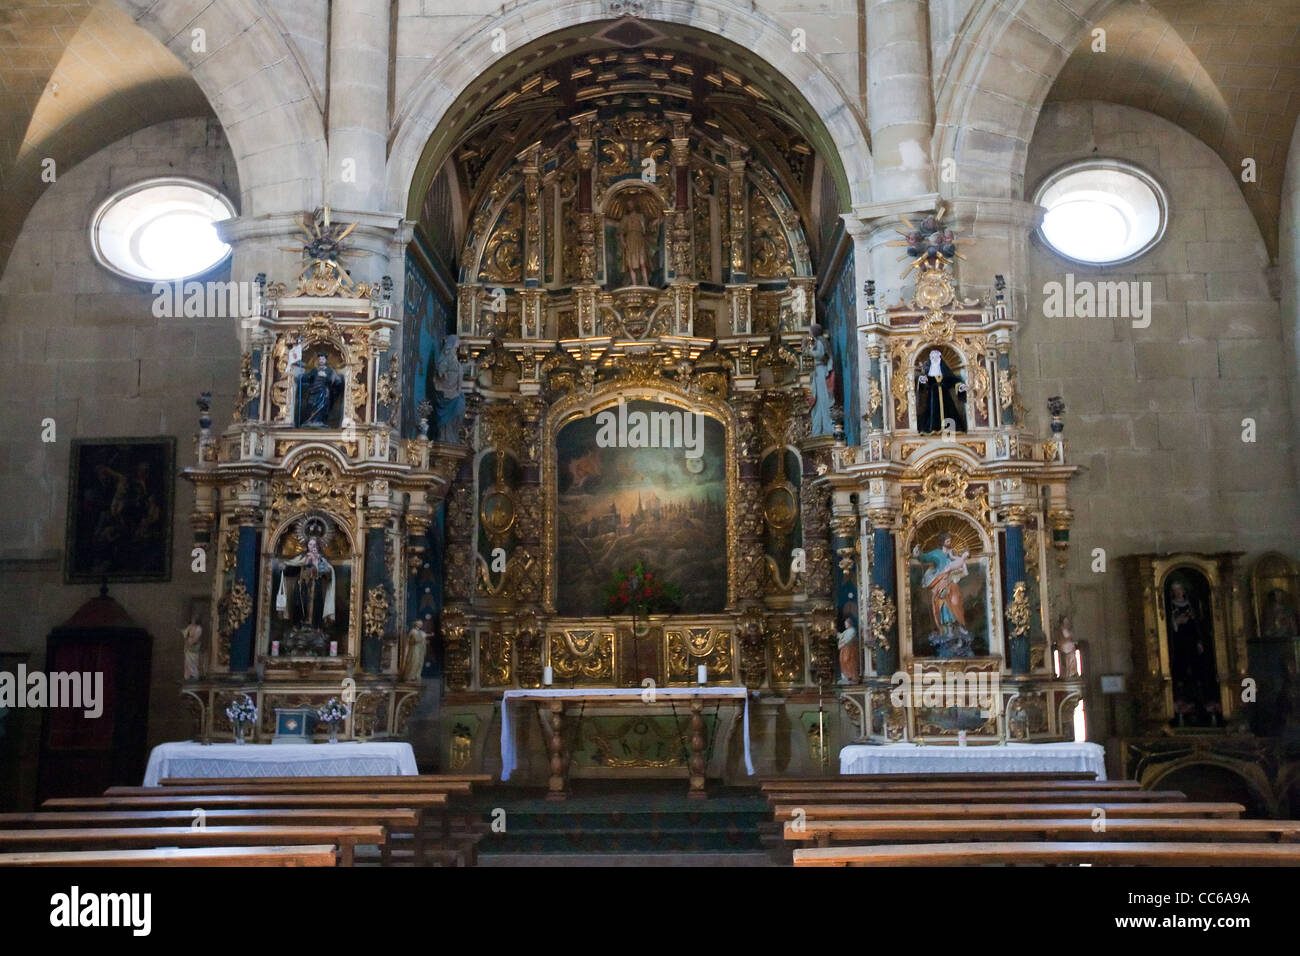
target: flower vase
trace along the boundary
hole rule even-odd
[[[245,736],[245,727],[243,721],[236,721],[234,724],[234,742],[237,744],[242,745],[246,743]]]
[[[329,729],[329,738],[328,742],[332,744],[336,744],[339,742],[338,735],[338,727],[336,723],[331,723]]]

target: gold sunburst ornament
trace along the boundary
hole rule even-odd
[[[359,254],[346,246],[344,242],[358,225],[354,222],[347,225],[332,223],[329,206],[325,205],[308,216],[300,214],[295,218],[300,228],[301,243],[297,246],[281,247],[284,251],[299,252],[307,263],[298,276],[296,295],[333,296],[340,292],[355,293],[357,288],[343,263],[344,259]]]
[[[899,261],[911,260],[908,266],[900,275],[905,278],[912,270],[920,270],[923,275],[932,270],[943,270],[957,259],[964,259],[957,250],[958,245],[970,244],[970,239],[957,239],[952,229],[945,226],[942,221],[946,211],[944,204],[940,203],[934,214],[925,218],[919,225],[914,225],[905,215],[899,217],[906,228],[897,230],[903,239],[890,241],[886,245],[905,247],[907,252]],[[927,305],[931,309],[937,306]]]

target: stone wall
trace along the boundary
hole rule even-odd
[[[75,438],[175,435],[178,469],[193,462],[198,392],[212,391],[214,428],[229,422],[239,378],[239,350],[234,319],[155,318],[151,285],[123,280],[94,261],[89,240],[89,223],[99,203],[117,189],[150,176],[181,175],[212,183],[233,199],[240,195],[233,158],[217,124],[188,118],[153,126],[103,149],[50,184],[28,217],[0,283],[0,353],[6,357],[5,384],[0,399],[0,608],[0,650],[30,651],[33,666],[43,666],[45,636],[99,590],[93,585],[64,586],[62,572],[71,440]],[[177,478],[174,492],[172,582],[110,585],[110,593],[154,638],[149,730],[150,745],[190,734],[178,693],[183,668],[180,636],[192,599],[209,597],[211,577],[191,572],[189,515],[194,500],[191,485]],[[24,758],[34,762],[39,718],[25,722],[29,735]],[[41,441],[41,421],[54,418],[57,440],[49,445]],[[34,786],[34,763],[20,778]],[[208,278],[225,281],[229,269],[222,268]]]
[[[1231,172],[1213,151],[1184,130],[1141,110],[1095,102],[1049,103],[1038,120],[1026,171],[1027,199],[1046,174],[1069,160],[1095,156],[1128,160],[1153,173],[1167,191],[1171,213],[1164,241],[1136,261],[1111,269],[1091,269],[1071,264],[1034,240],[1029,253],[1029,305],[1014,351],[1023,397],[1040,431],[1045,431],[1045,398],[1059,394],[1067,401],[1066,432],[1072,462],[1085,467],[1070,489],[1075,515],[1065,608],[1072,611],[1076,635],[1090,644],[1093,693],[1098,675],[1130,670],[1126,611],[1117,557],[1135,552],[1243,550],[1247,564],[1269,548],[1293,554],[1300,517],[1292,460],[1293,434],[1279,305],[1269,292],[1265,245]],[[1077,279],[1149,282],[1154,304],[1150,327],[1135,329],[1130,319],[1047,318],[1043,315],[1044,283],[1062,282],[1071,271]],[[1091,571],[1091,552],[1105,549],[1107,572]],[[1256,422],[1257,441],[1243,442],[1243,420]]]

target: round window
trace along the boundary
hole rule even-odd
[[[117,192],[99,206],[91,222],[91,241],[95,256],[103,266],[128,279],[150,281],[180,280],[208,272],[228,257],[231,247],[219,239],[214,223],[234,217],[235,211],[230,201],[215,189],[198,181],[176,178],[145,180]]]
[[[1036,192],[1033,201],[1047,209],[1038,233],[1048,246],[1064,258],[1091,265],[1110,265],[1129,261],[1146,252],[1163,237],[1167,218],[1167,203],[1163,190],[1151,176],[1134,166],[1114,160],[1088,160],[1066,166],[1049,175]]]

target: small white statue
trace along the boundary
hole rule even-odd
[[[190,624],[181,630],[184,644],[184,680],[197,680],[200,676],[200,669],[202,638],[203,630],[195,617]]]
[[[407,634],[403,649],[400,671],[402,680],[411,681],[420,680],[426,656],[429,634],[423,626],[420,620],[413,622]],[[432,618],[426,618],[430,623]]]

